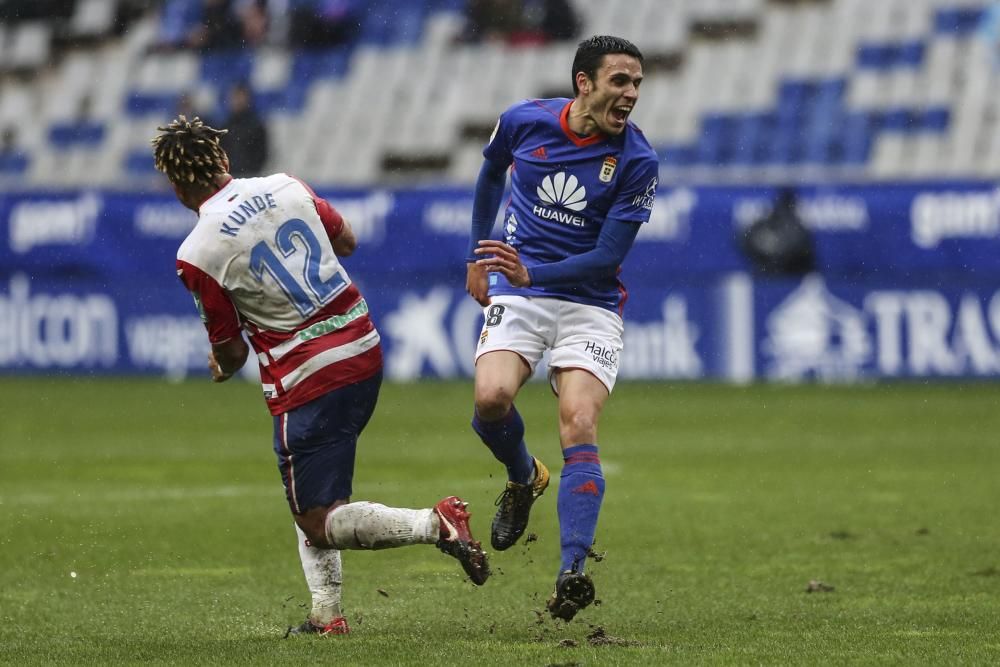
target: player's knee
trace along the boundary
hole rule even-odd
[[[591,410],[581,408],[567,407],[560,410],[560,436],[563,444],[583,444],[596,442],[597,428],[596,414]]]
[[[501,420],[509,411],[514,401],[514,392],[507,388],[499,386],[484,388],[476,387],[475,404],[476,411],[480,418],[489,421]]]
[[[296,516],[295,519],[299,527],[305,535],[311,545],[320,548],[334,548],[328,538],[326,528],[326,518],[324,513],[312,512],[308,512],[305,514]]]

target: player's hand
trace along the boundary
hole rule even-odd
[[[480,240],[478,248],[473,252],[481,257],[475,264],[484,268],[489,272],[498,272],[503,274],[511,285],[515,287],[527,287],[531,285],[530,277],[526,268],[521,261],[517,250],[508,244],[498,240]]]
[[[209,352],[208,359],[208,366],[212,376],[212,381],[218,383],[226,381],[232,377],[232,373],[224,373],[213,352]]]
[[[488,295],[488,280],[487,271],[476,262],[468,262],[467,267],[466,292],[482,306],[485,307],[490,304],[490,299]]]

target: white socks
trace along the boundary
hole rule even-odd
[[[439,518],[433,509],[419,509],[391,508],[377,503],[365,502],[355,502],[337,507],[326,516],[326,532],[328,541],[338,549],[382,549],[420,543],[435,543],[439,538]]]
[[[343,616],[341,605],[342,568],[340,551],[333,549],[322,549],[309,545],[307,537],[299,527],[295,525],[297,535],[300,559],[307,584],[312,596],[312,610],[309,617],[315,624],[326,625],[335,618]]]

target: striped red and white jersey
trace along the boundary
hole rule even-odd
[[[200,206],[198,223],[179,248],[176,269],[183,283],[193,294],[212,344],[222,343],[245,332],[258,359],[265,399],[272,414],[279,415],[331,390],[372,377],[383,365],[378,333],[369,317],[367,304],[335,254],[331,240],[339,234],[344,222],[335,209],[302,182],[283,173],[264,177],[232,180]]]

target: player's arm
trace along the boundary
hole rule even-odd
[[[214,382],[224,382],[241,369],[248,358],[249,348],[241,335],[220,343],[213,343],[209,358],[209,366]]]
[[[214,382],[224,382],[243,367],[248,357],[249,348],[243,337],[237,310],[224,289],[216,280],[195,266],[182,260],[177,260],[177,274],[184,285],[192,294],[208,334],[209,340],[212,347],[208,357],[209,368]]]
[[[483,163],[475,187],[469,248],[467,255],[467,292],[483,306],[489,305],[487,271],[478,262],[477,252],[480,242],[490,237],[506,186],[507,165],[486,158]]]
[[[529,269],[522,264],[516,249],[501,241],[482,240],[475,252],[481,258],[475,263],[486,271],[502,273],[514,287],[536,286],[541,287],[578,283],[583,281],[614,276],[630,249],[642,224],[637,221],[607,219],[604,224],[594,249],[556,262],[537,265]]]
[[[318,213],[333,247],[335,254],[340,257],[345,257],[351,255],[357,247],[357,239],[349,222],[331,205],[325,199],[314,196],[314,202]]]
[[[295,178],[309,193],[336,255],[341,258],[353,254],[357,246],[357,239],[352,227],[332,205],[324,199],[318,196],[310,186],[300,179]]]

